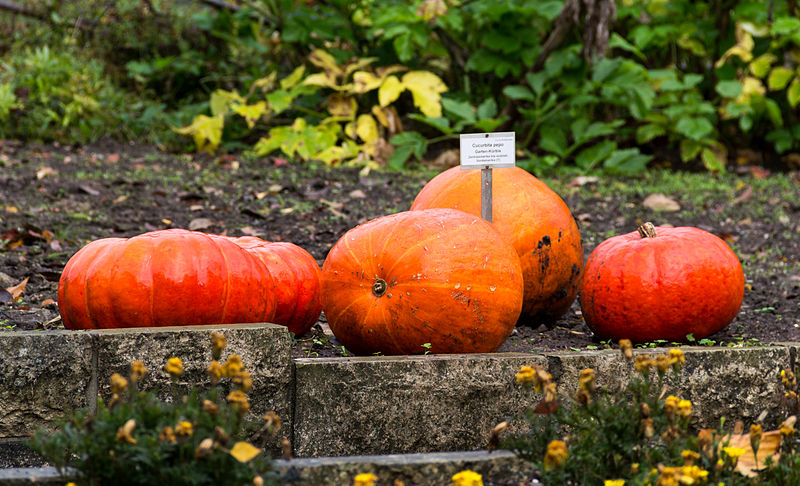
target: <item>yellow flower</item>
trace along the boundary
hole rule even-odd
[[[248,411],[250,407],[249,401],[247,397],[243,392],[239,390],[231,391],[226,398],[228,402],[240,415]]]
[[[788,390],[792,389],[796,387],[796,378],[791,370],[784,369],[780,373],[783,385]]]
[[[648,439],[653,437],[655,433],[654,422],[652,418],[648,417],[642,419],[641,424],[642,429],[644,436],[648,438]]]
[[[558,440],[553,440],[548,444],[544,460],[546,470],[553,468],[560,467],[565,459],[568,457],[568,450],[565,442]]]
[[[111,389],[114,394],[119,394],[126,390],[128,385],[128,381],[118,373],[113,373],[110,378]]]
[[[684,353],[679,349],[674,348],[669,350],[669,357],[672,365],[675,371],[679,371],[680,367],[685,364],[685,360]]]
[[[683,450],[681,454],[684,461],[684,466],[693,466],[696,461],[700,459],[700,453],[690,450]]]
[[[580,372],[579,381],[579,389],[584,390],[590,392],[594,389],[595,379],[595,373],[593,369],[589,368],[588,369],[584,369]]]
[[[240,389],[244,392],[248,392],[251,387],[253,383],[252,379],[248,371],[244,370],[240,370],[239,372],[235,374],[232,378],[232,382],[239,386]]]
[[[160,441],[170,443],[176,443],[176,438],[175,433],[173,428],[169,426],[165,426],[160,432],[158,437]]]
[[[202,405],[203,411],[207,413],[213,417],[216,417],[218,413],[218,405],[210,400],[204,398]]]
[[[796,416],[791,416],[782,422],[780,429],[780,434],[784,437],[789,438],[793,436],[795,432],[794,424],[796,423]]]
[[[228,357],[224,366],[225,376],[232,377],[244,369],[244,365],[242,360],[240,356],[235,354]]]
[[[644,375],[647,375],[654,364],[655,364],[648,354],[642,354],[635,357],[635,368]]]
[[[280,418],[275,411],[268,411],[263,417],[264,423],[265,421],[265,426],[271,433],[279,429],[281,425],[281,421]]]
[[[126,442],[130,444],[135,444],[137,443],[136,439],[132,437],[132,433],[136,425],[135,419],[129,419],[123,426],[118,429],[116,436],[116,440]]]
[[[723,447],[722,451],[725,455],[731,459],[734,464],[736,463],[739,457],[746,453],[746,450],[742,448],[730,447]]]
[[[374,474],[368,473],[363,473],[356,476],[354,480],[353,486],[374,486],[374,482],[378,479]]]
[[[533,382],[534,380],[535,372],[533,368],[525,365],[520,368],[516,375],[516,382],[521,385],[525,385]]]
[[[788,400],[797,400],[798,398],[798,396],[796,392],[793,391],[789,391],[785,393],[785,398]]]
[[[221,352],[226,346],[227,342],[224,334],[220,332],[212,331],[211,333],[212,349],[212,353],[214,360],[219,359]]]
[[[678,408],[678,404],[680,403],[680,399],[674,396],[670,395],[665,399],[664,406],[665,412],[668,418],[668,419],[672,420]]]
[[[452,476],[453,486],[483,486],[482,475],[473,471],[469,470],[464,470]]]
[[[135,383],[141,381],[144,377],[147,371],[147,369],[142,361],[133,361],[131,364],[131,370],[130,377],[131,381]]]
[[[680,476],[679,480],[681,484],[693,484],[696,482],[703,482],[706,480],[709,472],[697,466],[691,465],[689,466],[685,466],[680,469]]]
[[[613,480],[605,480],[604,482],[604,486],[624,486],[626,480],[622,479],[615,479]]]
[[[554,402],[557,398],[557,392],[556,383],[552,382],[549,382],[544,385],[544,392],[545,396],[544,398],[545,402]]]
[[[692,412],[692,405],[691,401],[687,400],[681,400],[678,404],[678,415],[684,418],[690,417]]]
[[[210,381],[211,381],[212,385],[216,385],[225,374],[225,371],[223,367],[218,361],[214,360],[215,361],[211,361],[206,371]]]
[[[184,372],[184,368],[181,359],[176,357],[173,357],[168,359],[165,369],[172,377],[172,378],[176,379],[181,376]]]
[[[632,342],[628,339],[621,339],[618,343],[622,354],[625,359],[629,361],[633,359],[633,355]]]
[[[263,486],[264,484],[263,478],[259,475],[256,475],[253,480],[253,486]]]
[[[665,355],[658,355],[656,358],[655,363],[658,373],[662,375],[666,373],[670,367],[672,363],[671,363],[668,355],[664,354]]]
[[[175,426],[175,431],[176,435],[181,436],[190,437],[193,433],[193,426],[191,422],[185,421],[181,421]]]
[[[763,431],[761,425],[757,424],[752,424],[750,427],[750,441],[753,452],[758,450]]]
[[[214,440],[211,438],[205,438],[199,444],[195,451],[195,458],[199,459],[211,453],[214,447]]]

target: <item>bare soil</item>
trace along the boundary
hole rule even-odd
[[[56,297],[59,274],[70,256],[91,240],[106,237],[127,237],[152,230],[176,227],[235,236],[254,235],[270,241],[290,241],[306,249],[322,264],[329,250],[348,229],[377,217],[407,209],[432,172],[408,173],[373,171],[365,175],[357,168],[331,168],[274,158],[248,159],[240,156],[172,155],[147,147],[106,142],[77,149],[67,147],[24,145],[0,140],[0,332],[61,328]],[[642,207],[647,191],[619,197],[606,189],[607,185],[642,183],[642,178],[559,181],[561,194],[581,225],[586,255],[608,235],[630,232],[645,219],[677,226],[699,226],[729,241],[742,260],[748,284],[743,307],[731,325],[700,344],[755,345],[800,340],[800,197],[747,193],[751,175],[742,177],[737,197],[711,192],[701,199],[690,194],[672,194],[682,209],[667,215]],[[611,344],[595,341],[576,304],[552,327],[518,327],[500,351],[532,352],[604,348]],[[297,339],[295,357],[337,356],[350,355],[331,334],[323,316],[310,333]],[[800,176],[796,172],[769,175],[789,179],[791,191],[800,191]],[[26,281],[24,291],[15,299],[7,289]],[[778,208],[783,216],[777,219],[771,216]]]

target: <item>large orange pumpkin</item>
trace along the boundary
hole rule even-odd
[[[434,353],[472,353],[496,351],[512,332],[522,305],[522,274],[518,256],[497,232],[482,219],[457,210],[436,209],[424,211],[410,211],[378,218],[348,231],[331,250],[323,266],[322,303],[329,325],[337,338],[353,353],[416,354],[428,350]]]
[[[287,326],[289,330],[297,336],[305,334],[317,321],[321,312],[320,290],[321,286],[321,270],[315,259],[304,249],[292,243],[286,242],[268,242],[256,237],[246,236],[232,239],[234,243],[259,257],[266,266],[275,281],[276,289],[277,306],[274,323]]]
[[[685,341],[689,333],[696,339],[701,339],[722,329],[734,319],[743,300],[744,276],[739,260],[725,242],[711,233],[692,227],[655,227],[646,223],[638,231],[610,238],[597,246],[588,259],[581,287],[581,309],[586,322],[599,338],[617,340],[625,338],[638,343],[660,340]]]
[[[276,309],[275,284],[267,268],[261,260],[224,237],[177,229],[149,232],[130,238],[107,238],[94,241],[83,247],[68,261],[60,278],[58,292],[59,308],[65,328],[76,329],[192,325],[249,322],[272,322]]]
[[[520,323],[535,326],[552,323],[565,313],[576,297],[583,267],[583,251],[579,231],[570,211],[562,199],[545,184],[523,169],[517,168],[493,169],[493,225],[517,251],[521,260],[525,284],[524,300]],[[414,200],[411,209],[454,208],[476,215],[481,215],[481,186],[479,170],[465,170],[455,167],[441,173],[428,182]]]

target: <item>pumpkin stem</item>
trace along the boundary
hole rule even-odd
[[[388,287],[386,281],[380,278],[376,278],[375,282],[373,283],[372,290],[373,294],[377,297],[381,297],[386,291]]]
[[[638,227],[638,232],[641,238],[653,238],[657,237],[655,226],[651,222],[647,222]]]

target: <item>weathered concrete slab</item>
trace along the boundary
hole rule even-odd
[[[781,369],[793,366],[792,351],[789,346],[771,346],[767,347],[681,347],[687,362],[677,380],[673,380],[671,370],[667,373],[668,393],[693,401],[693,414],[698,420],[698,425],[705,427],[717,427],[722,416],[732,420],[754,421],[762,412],[767,411],[766,425],[779,424],[785,417],[781,405],[783,390],[778,376]],[[577,387],[579,374],[582,369],[591,368],[597,373],[597,386],[604,386],[615,392],[622,391],[633,376],[642,376],[616,351],[607,350],[547,354],[549,371],[558,383],[560,395],[574,393]],[[636,350],[636,354],[648,354],[652,357],[669,351],[665,349]],[[651,376],[655,379],[656,374],[654,370]]]
[[[515,375],[521,365],[544,364],[544,358],[537,355],[511,353],[501,354],[296,359],[296,390],[293,443],[296,456],[327,456],[463,450],[476,450],[486,447],[489,433],[498,422],[523,412],[532,402],[533,392],[515,386]]]
[[[49,425],[69,412],[88,405],[89,390],[92,376],[91,361],[91,338],[85,333],[64,331],[6,332],[0,340],[0,437],[23,437],[44,426]]]
[[[178,393],[184,393],[188,386],[197,384],[211,386],[205,371],[212,358],[210,334],[214,330],[226,335],[227,345],[221,356],[222,363],[231,354],[239,354],[253,378],[253,387],[249,394],[251,403],[251,418],[258,420],[266,411],[275,410],[282,419],[281,435],[291,436],[292,368],[290,352],[291,342],[289,333],[285,327],[271,324],[236,324],[200,326],[102,330],[89,332],[97,355],[98,382],[100,395],[105,399],[110,398],[109,376],[115,372],[128,377],[131,361],[141,360],[149,370],[148,376],[143,380],[142,388],[154,391],[166,399],[171,399],[175,393],[171,379],[163,368],[168,358],[177,357],[183,361],[185,373],[178,382]]]

